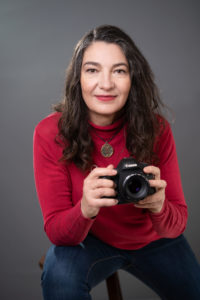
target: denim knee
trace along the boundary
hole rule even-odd
[[[47,254],[42,275],[41,282],[43,291],[43,295],[45,300],[67,300],[65,299],[78,300],[83,299],[87,300],[91,299],[89,295],[89,289],[85,281],[86,279],[84,275],[81,271],[77,269],[78,264],[74,263],[69,259],[68,261],[66,254],[67,247],[60,247],[52,246],[49,250]]]

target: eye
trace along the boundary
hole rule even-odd
[[[128,72],[124,69],[116,69],[113,71],[117,74],[121,74],[122,75],[127,73]]]
[[[98,70],[94,68],[89,68],[85,70],[87,71],[85,72],[90,73],[96,73]]]

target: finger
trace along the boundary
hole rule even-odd
[[[154,203],[162,201],[161,199],[165,198],[163,196],[163,191],[161,190],[152,195],[148,196],[144,199],[137,202],[137,204],[146,205],[146,204],[149,205],[153,203]]]
[[[113,180],[109,179],[102,179],[100,178],[96,180],[95,181],[92,187],[94,189],[102,187],[113,188],[113,189],[115,188],[115,184]]]
[[[162,201],[157,201],[152,203],[138,204],[140,203],[135,204],[135,207],[143,209],[154,209],[158,207],[161,207],[163,203]]]
[[[142,170],[146,173],[150,173],[154,175],[156,180],[159,180],[160,178],[160,169],[158,167],[152,166],[148,166],[146,167]]]
[[[95,192],[95,198],[98,198],[96,199],[106,197],[111,197],[115,198],[116,194],[116,191],[112,188],[98,188],[100,189],[96,189]]]
[[[88,177],[93,178],[98,178],[102,176],[115,176],[117,174],[117,170],[114,169],[110,167],[106,168],[97,168],[93,169],[91,173],[88,176]]]
[[[95,203],[96,207],[100,208],[103,207],[107,207],[114,206],[118,204],[118,200],[114,198],[99,198],[101,199],[96,199]]]
[[[112,164],[111,164],[107,166],[107,168],[112,169],[114,169],[114,165]]]
[[[149,180],[149,183],[151,187],[155,187],[157,189],[165,189],[167,185],[167,182],[164,180]]]

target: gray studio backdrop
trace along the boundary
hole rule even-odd
[[[56,103],[62,96],[64,85],[65,70],[71,57],[74,46],[84,33],[93,27],[102,24],[113,24],[121,27],[131,35],[150,63],[155,74],[163,99],[174,111],[176,120],[172,127],[176,141],[183,186],[189,209],[189,217],[187,229],[185,233],[196,255],[200,259],[200,242],[199,227],[200,223],[199,174],[199,165],[200,141],[199,137],[200,87],[200,71],[199,57],[200,49],[199,20],[200,2],[191,0],[185,1],[133,0],[113,1],[106,0],[92,1],[87,0],[75,1],[0,0],[0,71],[1,115],[0,119],[1,141],[0,151],[1,189],[0,227],[1,235],[0,258],[1,262],[0,269],[1,274],[0,283],[0,299],[5,300],[19,299],[24,300],[41,300],[40,278],[41,272],[38,267],[38,261],[41,255],[46,252],[50,244],[43,231],[43,221],[35,190],[32,165],[32,138],[35,125],[51,111],[51,104]],[[158,299],[155,294],[141,283],[124,272],[120,272],[123,293],[125,300],[138,299]],[[91,292],[95,300],[107,300],[105,283],[103,282]]]

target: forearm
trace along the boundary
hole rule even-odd
[[[42,130],[42,135],[38,133],[36,128],[34,135],[34,170],[36,189],[44,220],[44,228],[48,237],[53,244],[60,245],[75,245],[84,240],[90,229],[94,221],[83,217],[80,206],[80,200],[76,199],[72,199],[72,192],[71,175],[66,165],[60,162],[59,161],[62,149],[54,141],[54,135],[50,140]],[[81,190],[83,185],[79,182],[77,182],[76,187],[77,190]],[[79,176],[75,172],[73,176]],[[41,131],[40,126],[37,130]]]
[[[150,218],[151,218],[154,229],[158,234],[160,236],[166,238],[174,238],[180,235],[185,229],[187,221],[187,209],[186,205],[181,205],[172,203],[166,199],[162,211],[159,213],[150,213]]]
[[[167,122],[165,130],[160,138],[159,143],[158,151],[159,163],[158,167],[160,168],[161,174],[161,178],[167,183],[162,210],[158,213],[150,213],[150,217],[155,231],[162,237],[174,238],[180,235],[184,230],[186,226],[187,220],[187,208],[182,187],[181,178],[178,163],[175,143],[171,129]]]
[[[48,237],[53,244],[58,245],[75,245],[79,244],[84,240],[88,233],[94,221],[94,220],[84,217],[81,212],[80,205],[80,201],[77,205],[65,211],[58,212],[51,217],[45,225],[45,231]]]

